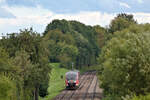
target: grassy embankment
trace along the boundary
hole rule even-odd
[[[46,97],[42,98],[39,99],[42,100],[51,100],[52,99],[62,91],[65,87],[65,73],[70,70],[63,68],[58,67],[60,66],[58,65],[60,64],[54,63],[52,65],[51,63],[52,70],[50,74],[50,79],[48,91],[48,95]],[[61,79],[61,75],[63,75],[63,79]]]

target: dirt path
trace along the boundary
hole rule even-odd
[[[96,76],[96,72],[94,71],[89,71],[91,72],[87,72],[81,76],[80,81],[80,85],[78,89],[74,90],[66,90],[62,91],[62,93],[57,96],[56,97],[54,100],[101,100],[102,96],[102,89],[99,88],[99,85],[98,80]]]

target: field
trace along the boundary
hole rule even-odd
[[[65,73],[70,70],[68,70],[64,68],[60,68],[58,63],[53,63],[52,65],[51,63],[52,70],[50,74],[50,79],[48,91],[48,95],[46,97],[42,98],[39,99],[42,100],[51,100],[52,99],[62,91],[65,87],[65,80],[64,82],[65,78]],[[61,76],[63,75],[63,77],[61,80]]]

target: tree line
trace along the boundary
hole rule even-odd
[[[49,56],[50,61],[53,62],[61,62],[61,66],[64,67],[70,68],[71,66],[72,61],[78,69],[82,67],[83,66],[89,66],[95,64],[96,64],[96,58],[98,57],[100,50],[100,48],[97,41],[98,41],[97,35],[98,37],[98,32],[95,30],[97,29],[90,26],[87,26],[79,22],[75,21],[58,20],[54,20],[49,24],[48,24],[44,33],[45,42],[46,41],[50,41],[49,44],[49,50],[51,53]]]

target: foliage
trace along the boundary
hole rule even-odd
[[[56,19],[56,20],[53,21],[49,24],[48,24],[44,33],[44,35],[48,33],[50,31],[48,30],[53,30],[58,29],[62,31],[64,33],[65,33],[69,32],[71,28],[69,27],[71,27],[69,23],[68,25],[68,21],[64,20],[65,19],[61,20],[61,21]]]
[[[49,41],[49,50],[51,53],[51,55],[49,57],[50,61],[55,62],[61,62],[61,65],[64,67],[71,68],[71,62],[74,62],[75,64],[78,68],[85,65],[91,65],[96,63],[96,57],[98,56],[99,50],[96,34],[97,34],[94,28],[90,26],[87,26],[79,22],[75,21],[58,20],[54,20],[49,24],[48,24],[44,33],[44,37],[46,41]]]
[[[4,39],[0,40],[0,46],[2,46],[8,53],[10,55],[2,58],[6,58],[7,57],[12,59],[12,64],[10,64],[10,66],[14,66],[16,70],[16,74],[12,77],[15,78],[17,90],[18,90],[17,94],[18,100],[33,100],[33,99],[37,100],[40,94],[42,96],[47,94],[48,82],[49,82],[49,76],[50,68],[48,64],[49,63],[48,60],[49,51],[47,49],[47,41],[44,41],[41,36],[32,30],[32,27],[30,30],[26,29],[25,30],[21,30],[19,34],[15,33],[14,33],[7,38],[2,38]],[[41,85],[45,85],[46,86],[47,83],[47,88],[43,86]],[[1,65],[3,65],[4,61],[2,61]],[[9,64],[5,63],[7,64],[5,66]],[[39,90],[40,87],[40,92]]]
[[[107,94],[107,96],[101,99],[104,100],[121,100],[119,96],[116,94]]]
[[[0,69],[1,73],[3,71],[7,72],[5,71],[8,71],[11,66],[10,65],[9,57],[5,50],[0,47],[0,53],[1,51],[0,56],[0,66],[1,64]]]
[[[94,66],[89,66],[81,68],[80,71],[81,74],[86,72],[89,71],[93,71],[93,70],[97,71],[97,76],[98,78],[98,74],[100,70],[100,69],[99,65],[92,65]]]
[[[109,26],[109,29],[110,33],[113,33],[117,31],[120,31],[127,28],[131,25],[138,23],[134,20],[133,15],[122,13],[123,14],[118,14],[116,18],[115,16],[115,19],[112,20]]]
[[[34,88],[33,81],[31,81],[32,79],[32,77],[31,77],[33,73],[32,72],[34,66],[29,59],[30,56],[23,50],[22,50],[18,52],[16,52],[16,57],[12,60],[14,60],[14,64],[18,70],[18,72],[17,72],[19,76],[18,81],[20,82],[18,83],[19,82],[16,83],[18,88],[20,88],[22,91],[23,92],[22,95],[22,99],[25,100],[29,100],[31,99],[30,95],[32,95],[32,91]],[[20,93],[21,91],[18,91],[18,94],[22,94]]]
[[[15,92],[16,90],[14,82],[7,77],[3,75],[1,75],[0,78],[0,100],[10,100],[10,98],[14,100],[16,99],[16,93]]]
[[[15,94],[16,89],[15,87],[15,83],[12,76],[15,74],[12,74],[16,71],[15,70],[11,65],[12,64],[10,59],[9,58],[9,57],[6,51],[4,51],[6,50],[0,47],[0,100],[9,100],[9,98],[16,99],[15,96],[16,98],[16,92]]]
[[[75,43],[72,36],[71,35],[63,34],[61,31],[57,30],[51,30],[53,31],[49,31],[49,33],[44,36],[43,40],[45,41],[49,41],[48,46],[49,46],[49,50],[51,53],[49,56],[50,61],[55,62],[61,62],[62,66],[70,66],[70,64],[68,63],[75,61],[76,57],[78,53],[78,47],[77,49],[75,45],[74,47],[74,43]]]
[[[139,25],[133,24],[135,25],[132,25],[128,28],[121,31],[116,32],[113,34],[119,34],[120,32],[129,33],[136,33],[149,32],[150,30],[150,24],[137,24]]]
[[[139,95],[141,96],[135,96],[131,99],[126,99],[129,100],[150,100],[150,94],[149,94],[145,96]]]
[[[98,25],[93,27],[97,34],[96,35],[97,39],[96,39],[100,48],[102,48],[104,46],[106,38],[107,30],[104,28]]]
[[[132,28],[134,29],[129,28],[115,34],[113,38],[109,41],[103,49],[99,59],[99,61],[101,64],[101,74],[102,86],[104,89],[105,94],[116,94],[121,97],[122,96],[126,96],[124,95],[133,93],[138,94],[144,94],[148,92],[150,92],[150,78],[149,80],[150,74],[150,66],[149,68],[150,61],[149,57],[150,52],[149,48],[150,44],[150,31],[147,30],[142,32],[143,31],[136,32],[130,31],[139,27],[140,26],[136,26]],[[143,29],[147,29],[144,24]]]
[[[62,91],[65,87],[65,80],[64,82],[65,77],[65,73],[69,71],[68,69],[62,68],[61,68],[59,63],[50,63],[50,64],[52,68],[50,75],[49,73],[51,81],[49,82],[48,95],[46,97],[39,99],[42,100],[51,100],[52,99]],[[63,76],[63,79],[61,79],[61,76]]]

